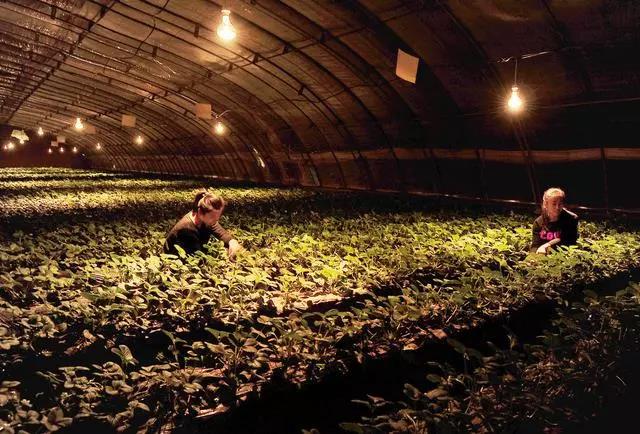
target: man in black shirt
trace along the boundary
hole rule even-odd
[[[220,224],[218,220],[222,214],[225,205],[224,201],[219,195],[204,191],[197,194],[194,201],[192,210],[180,219],[167,234],[164,246],[164,253],[177,254],[176,244],[180,246],[188,255],[202,249],[212,235],[223,242],[227,250],[230,259],[234,259],[241,246]]]
[[[565,192],[558,188],[551,188],[544,192],[543,198],[542,213],[534,222],[532,228],[532,241],[530,251],[535,253],[546,254],[552,248],[559,245],[572,245],[576,244],[578,236],[578,216],[564,207]]]

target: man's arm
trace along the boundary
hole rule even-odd
[[[222,241],[223,241],[225,247],[229,248],[229,243],[232,239],[233,241],[233,236],[226,230],[221,226],[219,222],[216,222],[214,226],[211,228],[214,236],[218,239]]]
[[[230,259],[234,259],[236,255],[242,248],[238,241],[234,239],[232,235],[221,226],[219,222],[217,222],[212,228],[213,233],[216,238],[223,241],[224,245],[227,249],[228,254]]]

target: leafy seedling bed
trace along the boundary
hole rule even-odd
[[[348,369],[330,372],[319,382],[298,384],[281,381],[274,381],[263,387],[259,394],[254,394],[237,406],[224,411],[217,409],[202,412],[194,421],[178,427],[166,427],[164,431],[177,433],[200,432],[232,433],[237,432],[270,433],[298,433],[307,428],[313,427],[322,432],[333,432],[340,423],[358,420],[367,414],[367,409],[354,401],[366,396],[382,396],[391,400],[404,398],[403,385],[410,384],[427,391],[434,387],[426,376],[438,374],[437,369],[427,370],[425,366],[448,364],[459,370],[465,370],[462,355],[467,347],[483,350],[484,343],[490,342],[501,348],[508,348],[515,335],[521,344],[533,343],[550,324],[551,319],[556,316],[556,310],[581,299],[592,290],[601,297],[613,294],[627,287],[628,283],[640,277],[640,269],[636,268],[586,285],[576,285],[561,298],[551,298],[534,302],[512,312],[491,318],[476,327],[454,330],[446,339],[443,335],[425,341],[419,348],[408,350],[396,348],[374,358],[368,357],[359,362],[347,361]]]
[[[344,373],[398,354],[406,356],[448,334],[453,336],[541,300],[560,296],[580,282],[587,282],[637,266],[640,238],[622,227],[583,222],[579,247],[545,258],[526,258],[531,216],[433,210],[434,202],[388,196],[382,202],[376,196],[267,189],[220,189],[223,196],[232,198],[224,223],[234,230],[248,250],[234,264],[226,261],[224,250],[211,246],[205,254],[179,259],[155,255],[166,230],[187,207],[194,190],[175,188],[165,181],[115,179],[107,181],[120,187],[104,195],[97,189],[74,193],[73,181],[59,183],[36,197],[28,190],[0,205],[0,213],[11,222],[24,224],[23,233],[5,225],[0,234],[0,345],[7,348],[1,358],[16,378],[4,386],[16,427],[85,427],[92,420],[102,428],[105,421],[115,429],[156,431],[168,423],[183,427],[207,411],[222,414],[254,396],[302,385],[307,388],[344,380]],[[17,365],[22,357],[24,368],[41,370],[46,388]],[[138,208],[161,207],[153,221],[145,221]],[[51,212],[44,218],[24,220],[41,208]],[[35,399],[32,404],[14,399],[19,396]]]
[[[58,338],[40,338],[32,343],[32,351],[14,355],[18,362],[5,364],[4,370],[6,377],[22,381],[25,386],[25,397],[32,397],[39,393],[49,390],[48,384],[42,391],[37,386],[43,384],[42,378],[23,374],[41,371],[54,371],[65,366],[84,366],[104,363],[108,361],[116,362],[119,358],[108,348],[116,348],[122,345],[135,349],[137,359],[142,365],[156,362],[159,353],[169,358],[171,339],[163,330],[174,330],[171,335],[186,342],[200,341],[210,336],[207,328],[231,333],[235,329],[234,325],[217,320],[213,317],[214,312],[202,313],[200,322],[180,325],[163,324],[154,329],[145,331],[141,335],[139,330],[133,330],[134,334],[123,333],[110,324],[89,333],[82,323],[68,324],[65,334]],[[373,292],[368,291],[347,297],[329,296],[316,296],[301,299],[289,308],[283,308],[283,303],[276,302],[261,306],[255,314],[243,321],[245,325],[255,324],[260,316],[267,315],[274,318],[313,313],[324,313],[330,310],[346,310],[362,304],[365,300],[374,301],[376,296],[388,296],[401,294],[401,287],[397,284],[380,287]],[[413,283],[433,284],[436,277],[425,269],[414,273],[420,279],[413,279]]]

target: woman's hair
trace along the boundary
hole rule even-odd
[[[202,191],[197,193],[194,199],[192,210],[195,212],[207,213],[216,210],[220,210],[225,207],[225,202],[222,197],[214,193],[205,191]]]
[[[550,199],[556,197],[563,197],[563,201],[566,196],[565,193],[562,189],[555,187],[546,190],[543,195],[543,204]]]
[[[542,209],[543,227],[547,227],[549,222],[549,218],[547,213],[545,203],[546,205],[547,201],[553,198],[560,197],[564,201],[565,197],[566,197],[565,193],[561,188],[553,187],[546,190],[543,195]]]

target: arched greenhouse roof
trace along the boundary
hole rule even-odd
[[[35,142],[40,126],[45,132],[39,156],[46,163],[48,142],[64,135],[66,142],[79,148],[93,168],[215,176],[229,179],[315,187],[445,194],[477,198],[535,202],[547,186],[565,186],[571,203],[598,208],[640,209],[640,198],[629,189],[640,166],[640,150],[637,139],[639,90],[640,1],[601,0],[574,2],[551,0],[388,0],[285,0],[7,0],[0,2],[0,122],[9,133],[12,128],[25,129]],[[237,37],[228,43],[217,34],[222,8],[230,10]],[[419,60],[414,84],[395,74],[399,57]],[[505,110],[505,102],[516,84],[525,108],[516,115]],[[211,104],[212,119],[196,117],[195,104]],[[135,116],[135,127],[122,126],[122,115]],[[90,128],[80,133],[73,128],[77,117]],[[226,128],[225,134],[217,135],[214,127],[219,120]]]

